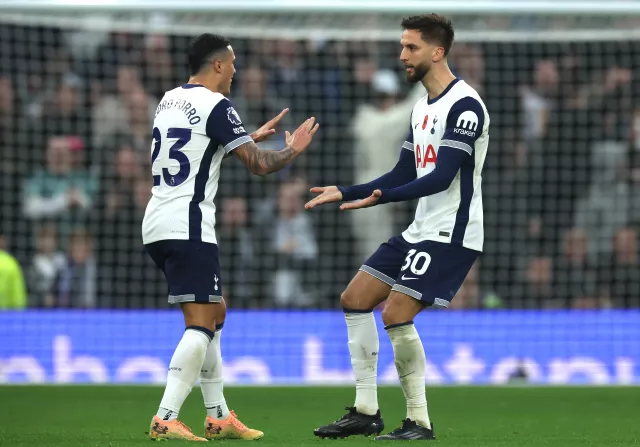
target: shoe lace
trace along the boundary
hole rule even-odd
[[[181,421],[178,420],[176,423],[176,424],[180,429],[184,431],[189,431],[187,432],[192,433],[191,429],[185,424]]]
[[[230,421],[233,426],[240,430],[245,431],[243,430],[248,430],[248,427],[239,420],[235,411],[231,410],[230,413],[233,416]]]
[[[344,420],[348,418],[353,414],[356,412],[356,407],[345,407],[345,411],[346,410],[349,412],[340,418],[334,421],[334,423]]]
[[[412,421],[409,419],[405,419],[403,420],[402,421],[402,425],[396,429],[389,433],[390,434],[396,435],[401,433],[403,430],[407,428],[406,425]]]

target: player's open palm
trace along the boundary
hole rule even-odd
[[[285,108],[275,117],[270,120],[250,135],[255,142],[260,142],[264,140],[275,133],[275,128],[279,123],[284,116],[289,112],[289,108]]]
[[[291,134],[287,131],[286,134],[286,142],[287,146],[293,149],[296,154],[303,152],[308,147],[319,127],[319,124],[315,123],[315,118],[311,117],[302,124]]]
[[[311,188],[310,193],[320,194],[305,204],[305,209],[311,209],[319,205],[326,203],[338,202],[342,200],[342,194],[340,190],[335,186],[329,186],[325,187],[317,187]]]

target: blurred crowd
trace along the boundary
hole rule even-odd
[[[139,225],[151,192],[150,136],[155,108],[164,92],[188,80],[184,51],[188,37],[126,33],[92,33],[2,24],[0,32],[0,307],[167,307],[164,278],[143,250]],[[491,141],[483,175],[486,241],[484,255],[469,274],[452,308],[599,308],[640,306],[640,156],[640,107],[636,107],[640,84],[639,42],[525,43],[480,43],[456,43],[449,58],[454,73],[481,92],[491,116]],[[253,177],[233,156],[224,160],[218,198],[218,232],[225,294],[230,307],[332,308],[339,306],[339,294],[364,260],[382,242],[403,230],[412,220],[415,203],[391,204],[351,213],[338,212],[334,206],[308,213],[303,208],[309,186],[366,182],[390,170],[397,160],[413,105],[426,91],[403,81],[397,42],[233,39],[238,69],[230,97],[250,132],[288,106],[291,110],[273,138],[261,145],[264,150],[283,147],[284,133],[312,115],[322,124],[317,140],[291,167],[266,178]]]

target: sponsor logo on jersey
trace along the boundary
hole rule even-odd
[[[458,118],[456,126],[454,129],[454,133],[464,135],[471,137],[475,137],[478,125],[479,120],[477,115],[472,111],[464,111]]]
[[[227,117],[229,121],[233,124],[239,127],[242,123],[240,118],[238,114],[234,108],[233,107],[229,107],[228,109],[227,107]]]

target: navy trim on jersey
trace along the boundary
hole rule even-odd
[[[458,210],[456,214],[456,218],[451,240],[452,243],[456,243],[462,245],[469,220],[470,212],[470,208],[474,192],[473,178],[475,167],[475,157],[468,157],[467,162],[463,164],[460,170],[460,202]]]
[[[436,97],[432,99],[428,99],[428,104],[430,105],[436,102],[441,98],[447,94],[451,89],[460,79],[456,78],[454,80],[449,83],[449,84],[441,94]]]
[[[202,223],[203,215],[199,205],[205,198],[205,189],[208,181],[211,163],[218,146],[216,141],[211,140],[208,145],[202,158],[198,172],[195,178],[194,193],[189,205],[189,240],[202,241]]]
[[[181,86],[184,89],[189,89],[193,88],[202,87],[204,88],[204,86],[200,84],[192,84],[188,83]]]

